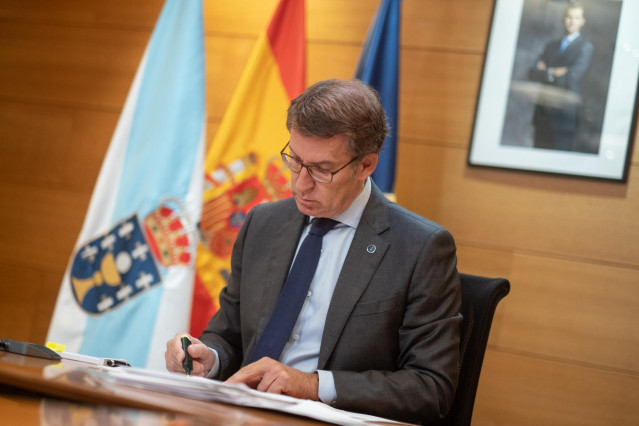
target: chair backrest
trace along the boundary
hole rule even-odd
[[[452,407],[442,424],[448,426],[470,426],[475,398],[486,347],[494,313],[500,300],[510,292],[510,284],[508,280],[501,278],[489,278],[465,274],[460,274],[462,299],[461,310],[463,320],[460,330],[460,370],[458,387]]]

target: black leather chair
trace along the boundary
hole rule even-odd
[[[460,331],[460,371],[458,387],[452,407],[450,411],[441,424],[448,426],[470,426],[475,398],[486,347],[494,313],[500,300],[510,292],[510,284],[508,280],[501,278],[489,278],[465,274],[460,274],[462,298],[461,313],[464,317]]]

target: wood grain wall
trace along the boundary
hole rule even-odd
[[[401,204],[448,227],[458,242],[460,271],[510,279],[513,291],[498,307],[487,351],[475,408],[474,425],[630,425],[639,423],[639,225],[639,148],[634,151],[627,184],[469,167],[465,164],[494,0],[403,0],[401,83],[397,194]],[[80,229],[98,171],[136,69],[162,5],[162,0],[0,0],[0,337],[44,342],[58,287]],[[266,26],[277,0],[205,0],[207,75],[208,141],[212,138],[259,32]],[[351,78],[378,0],[307,0],[308,84],[330,77]]]

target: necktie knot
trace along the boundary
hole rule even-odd
[[[332,219],[324,218],[315,218],[312,223],[309,233],[317,236],[322,237],[337,225],[339,222]]]

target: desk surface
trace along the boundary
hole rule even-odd
[[[73,425],[132,425],[188,425],[197,426],[215,423],[215,421],[200,417],[179,414],[120,407],[78,403],[26,393],[14,388],[3,388],[0,384],[0,422],[7,425],[44,426]]]
[[[187,398],[148,390],[107,383],[100,380],[91,367],[67,360],[53,361],[8,353],[0,351],[0,412],[3,424],[47,425],[52,424],[104,424],[102,418],[109,424],[175,424],[186,425],[213,424],[238,425],[242,424],[269,425],[294,424],[309,425],[324,424],[312,420],[285,414]],[[97,420],[97,423],[86,423],[88,419]],[[109,420],[123,420],[115,423]]]

